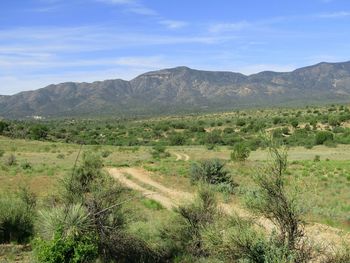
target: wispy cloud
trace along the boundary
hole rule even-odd
[[[148,7],[147,7],[140,2],[136,0],[95,0],[95,1],[107,4],[114,5],[124,6],[125,10],[125,11],[141,15],[150,16],[156,16],[158,15],[156,11]]]
[[[324,13],[315,15],[316,18],[337,18],[350,17],[350,11],[340,11],[336,12]]]
[[[218,23],[210,25],[209,30],[211,32],[215,32],[213,33],[232,31],[237,31],[245,29],[250,26],[252,24],[246,21],[238,21],[240,22],[224,23]]]
[[[184,21],[174,20],[160,20],[159,23],[166,26],[167,28],[172,29],[177,29],[185,27],[189,24],[188,23]]]

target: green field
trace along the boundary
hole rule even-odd
[[[218,159],[223,161],[232,181],[237,185],[232,192],[223,191],[217,188],[216,193],[221,203],[245,209],[245,201],[256,185],[254,178],[257,173],[271,161],[270,156],[262,138],[271,135],[275,140],[288,147],[288,168],[286,172],[286,185],[289,192],[297,192],[305,214],[304,218],[309,224],[318,223],[337,228],[349,234],[350,227],[350,144],[346,144],[349,133],[347,116],[347,108],[333,106],[329,108],[305,109],[299,110],[285,109],[239,112],[207,115],[176,117],[167,117],[148,120],[137,120],[109,121],[78,120],[73,124],[65,120],[56,120],[40,122],[3,121],[0,142],[0,196],[9,196],[25,186],[38,197],[37,210],[44,208],[57,197],[62,189],[61,179],[71,174],[79,152],[92,152],[102,156],[104,170],[114,167],[119,169],[134,168],[145,172],[150,183],[131,174],[124,174],[125,179],[148,191],[156,192],[162,189],[188,194],[197,192],[197,186],[191,182],[191,171],[194,165],[204,160]],[[130,216],[128,220],[128,231],[148,242],[155,247],[161,243],[159,231],[167,221],[174,217],[174,212],[166,209],[165,205],[151,198],[139,197],[140,192],[136,189],[129,189],[123,196],[128,201],[124,208]],[[249,157],[243,161],[232,160],[231,154],[235,149],[235,145],[244,145],[249,151]],[[4,250],[0,255],[0,259],[13,259],[20,254],[30,261],[31,252],[24,253]],[[321,143],[317,142],[317,135],[325,131],[326,137]],[[78,166],[82,164],[82,153],[78,160]],[[85,145],[76,144],[84,138]],[[278,133],[284,128],[288,128],[288,132]],[[289,117],[278,119],[281,114]],[[167,198],[172,195],[160,196]],[[328,114],[326,119],[323,114]]]

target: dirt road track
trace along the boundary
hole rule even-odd
[[[176,157],[176,161],[184,160],[185,161],[189,161],[190,157],[189,155],[182,153],[173,152],[173,153]]]
[[[162,204],[165,208],[170,209],[176,207],[182,203],[193,200],[195,196],[194,194],[167,187],[157,182],[151,178],[151,173],[141,168],[108,168],[107,170],[111,176],[118,180],[127,187],[140,192],[147,197],[155,200]],[[308,235],[313,241],[327,245],[332,244],[341,245],[342,241],[350,242],[350,233],[345,233],[339,229],[316,223],[305,226]],[[224,204],[222,203],[218,205],[225,213],[230,214],[234,212],[243,217],[251,217],[250,213],[242,208],[235,204]],[[274,227],[270,220],[262,218],[258,218],[256,222],[268,231],[272,231]]]

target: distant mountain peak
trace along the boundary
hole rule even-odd
[[[67,82],[55,85],[53,84],[35,91],[24,92],[11,96],[0,96],[0,117],[15,118],[23,118],[33,116],[55,117],[63,116],[134,115],[157,114],[164,114],[199,111],[204,109],[208,111],[225,110],[234,108],[281,105],[290,105],[310,103],[341,102],[350,102],[350,61],[342,63],[331,63],[323,62],[310,66],[297,69],[291,72],[281,72],[265,71],[247,76],[239,73],[220,71],[209,71],[197,70],[182,66],[144,73],[130,81],[116,79],[86,83]]]

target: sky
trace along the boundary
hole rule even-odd
[[[321,62],[341,62],[350,60],[350,0],[160,0],[0,0],[0,95],[14,94],[21,91],[41,88],[50,84],[70,81],[89,82],[100,80],[121,78],[129,80],[144,72],[179,66],[186,66],[197,69],[230,71],[251,74],[266,70],[287,71]]]

